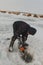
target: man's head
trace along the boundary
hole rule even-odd
[[[31,27],[28,29],[28,33],[31,35],[34,35],[35,34],[37,30],[35,28]]]

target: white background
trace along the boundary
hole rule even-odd
[[[5,10],[9,10],[16,11],[14,10],[19,11],[25,11],[28,12],[26,11],[39,14],[43,14],[43,0],[0,0],[0,9]]]

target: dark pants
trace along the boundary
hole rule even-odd
[[[20,37],[21,36],[16,37],[18,36],[12,36],[11,43],[10,41],[10,46],[8,47],[13,47],[15,40],[18,39],[21,40],[19,39]],[[23,45],[24,43],[27,39],[27,36],[22,36],[22,39]]]

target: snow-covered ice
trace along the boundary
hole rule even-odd
[[[43,19],[39,19],[30,17],[27,17],[20,15],[17,16],[17,15],[8,14],[0,13],[0,65],[43,65]],[[29,63],[25,63],[21,58],[19,54],[18,46],[17,42],[19,41],[17,39],[15,42],[14,47],[14,51],[12,53],[8,52],[8,48],[10,43],[11,38],[13,34],[13,30],[12,26],[14,21],[16,21],[17,20],[22,20],[26,22],[37,29],[37,31],[35,35],[33,36],[29,35],[28,38],[26,42],[29,44],[30,50],[32,52],[33,56],[33,61]],[[7,38],[10,38],[10,40],[7,40]]]

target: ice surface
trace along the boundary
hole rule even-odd
[[[6,14],[0,13],[0,65],[43,65],[43,20],[41,19],[34,18],[30,17],[29,18],[24,16],[19,15],[19,16],[8,14]],[[37,29],[37,31],[35,35],[33,36],[29,35],[27,41],[26,41],[29,45],[30,49],[29,47],[29,52],[30,50],[33,55],[33,61],[29,63],[28,64],[23,61],[20,57],[20,56],[18,48],[18,43],[17,45],[18,40],[15,41],[14,47],[14,51],[12,53],[8,52],[8,48],[10,43],[11,38],[13,34],[13,30],[12,26],[14,21],[16,21],[17,20],[22,20],[26,22]],[[7,38],[10,38],[10,40],[7,40]]]

